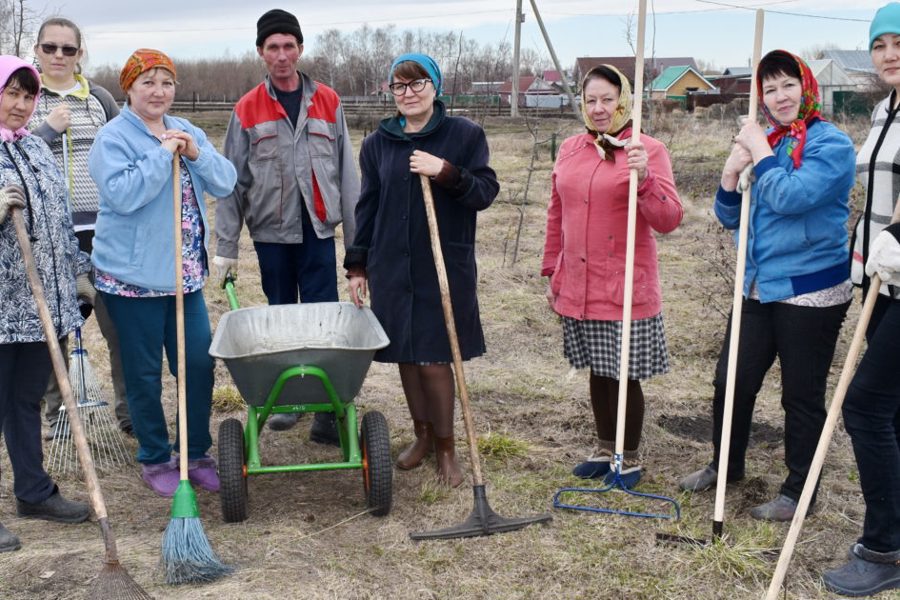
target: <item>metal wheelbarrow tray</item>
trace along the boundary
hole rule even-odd
[[[368,508],[374,515],[387,515],[391,505],[392,470],[387,423],[382,413],[371,411],[364,416],[358,435],[356,408],[352,401],[359,392],[375,352],[390,342],[370,308],[358,308],[351,303],[335,302],[266,306],[239,309],[230,281],[225,287],[233,310],[221,316],[209,350],[211,356],[223,360],[249,409],[246,428],[235,418],[226,419],[219,427],[219,468],[221,484],[220,497],[224,520],[231,522],[244,521],[247,516],[247,477],[258,474],[341,469],[361,469]],[[334,412],[344,461],[327,463],[262,466],[259,452],[259,433],[271,413]]]

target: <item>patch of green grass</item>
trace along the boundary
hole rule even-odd
[[[449,489],[445,486],[442,485],[435,480],[427,480],[422,486],[419,496],[419,501],[425,505],[432,505],[445,500],[449,497]]]
[[[528,451],[528,444],[523,441],[501,434],[492,432],[485,436],[479,438],[477,444],[479,452],[483,457],[490,458],[503,462],[513,458],[526,456]]]
[[[217,412],[228,413],[246,409],[246,403],[235,386],[229,385],[217,387],[213,390],[212,405],[212,409]]]

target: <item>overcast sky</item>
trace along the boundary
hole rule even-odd
[[[57,14],[69,17],[82,27],[89,56],[88,69],[105,64],[119,66],[136,47],[157,47],[175,58],[239,56],[254,48],[256,19],[269,8],[280,7],[297,15],[304,34],[306,52],[315,52],[316,35],[330,28],[351,31],[367,23],[374,28],[394,24],[398,29],[453,30],[484,43],[505,39],[513,41],[515,0],[305,0],[270,4],[235,0],[159,0],[133,4],[116,0],[26,0],[26,5],[45,16]],[[763,8],[767,11],[763,50],[781,48],[798,52],[831,43],[843,49],[867,49],[869,20],[885,0],[715,0],[649,0],[646,55],[654,48],[656,56],[693,56],[721,67],[747,65],[752,51],[754,12],[731,6]],[[638,0],[536,0],[563,68],[573,65],[576,56],[616,56],[632,54],[624,35],[626,15],[637,11]],[[546,51],[528,0],[523,0],[523,47]],[[651,8],[656,12],[654,27]]]

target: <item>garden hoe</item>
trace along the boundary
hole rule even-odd
[[[553,497],[553,508],[559,508],[648,518],[679,519],[680,507],[674,499],[659,495],[638,492],[628,488],[620,477],[623,466],[627,387],[621,382],[627,382],[629,369],[635,244],[634,240],[636,227],[638,174],[636,169],[631,169],[630,175],[624,294],[617,413],[615,451],[611,468],[613,481],[601,488],[590,488],[572,487],[559,489]],[[621,509],[589,506],[564,502],[561,496],[582,493],[604,493],[613,489],[620,489],[629,495],[656,500],[672,505],[675,514],[667,513],[640,512]],[[646,0],[640,0],[637,39],[637,55],[635,59],[635,90],[632,117],[632,134],[631,143],[640,143],[643,79],[643,64],[644,36],[646,17]]]
[[[724,518],[725,496],[736,378],[745,270],[746,261],[751,187],[749,176],[752,169],[752,164],[741,175],[742,200],[738,234],[738,241],[729,345],[721,440],[719,446],[719,454],[718,473],[713,522],[713,539],[718,541],[722,536]],[[764,20],[764,11],[758,8],[756,15],[751,83],[756,81],[758,65],[760,60]],[[672,542],[703,546],[709,543],[705,540],[701,540],[671,534],[657,533],[657,540],[663,542]],[[757,117],[758,95],[751,90],[749,102],[748,121],[755,121]]]
[[[504,518],[492,510],[487,499],[468,394],[452,308],[448,280],[440,242],[437,220],[429,179],[425,174],[420,176],[432,248],[441,294],[443,311],[454,364],[454,370],[458,388],[469,449],[473,477],[474,509],[463,523],[443,529],[426,532],[411,532],[410,537],[415,540],[448,539],[482,536],[513,531],[523,528],[531,524],[549,522],[553,517],[547,514],[518,518]]]
[[[778,560],[774,574],[766,595],[766,600],[775,600],[781,588],[798,538],[817,484],[832,437],[848,389],[856,369],[857,361],[882,283],[877,273],[871,279],[859,318],[827,416],[793,519]],[[892,224],[900,221],[900,202],[896,202],[891,220]]]
[[[54,371],[65,406],[69,413],[72,435],[84,474],[93,511],[99,523],[105,548],[104,566],[94,583],[89,598],[100,599],[142,600],[151,598],[130,576],[119,561],[116,543],[108,518],[105,502],[70,383],[67,374],[63,356],[35,262],[31,247],[31,241],[24,222],[21,209],[15,207],[11,213],[27,276],[45,334]]]

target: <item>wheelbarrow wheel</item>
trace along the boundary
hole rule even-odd
[[[240,421],[230,417],[220,424],[218,438],[219,454],[220,501],[224,522],[240,522],[246,520],[248,500],[247,477],[244,471],[245,464],[244,447],[244,434],[243,427]]]
[[[384,516],[389,513],[392,503],[392,464],[390,456],[390,443],[388,426],[385,418],[380,412],[375,411],[364,414],[361,425],[360,444],[363,463],[362,467],[364,488],[367,504],[373,515],[378,516]]]

